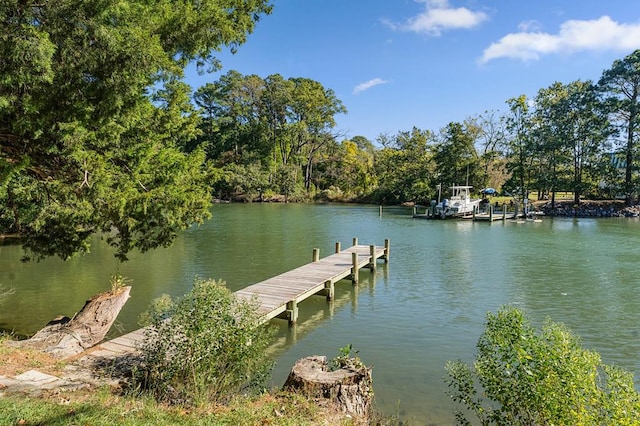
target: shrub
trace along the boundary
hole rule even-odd
[[[640,425],[640,398],[634,387],[632,375],[618,368],[602,364],[599,353],[581,348],[579,340],[562,324],[546,321],[539,334],[531,325],[520,310],[504,307],[495,315],[488,312],[486,327],[477,344],[478,352],[473,366],[457,361],[447,363],[449,394],[453,400],[462,404],[485,425],[492,424],[527,425],[602,425],[606,424],[627,425]],[[463,412],[459,411],[455,415],[459,424],[471,424]]]
[[[192,291],[176,301],[165,295],[155,300],[150,310],[142,318],[149,326],[142,347],[142,364],[135,377],[144,388],[149,389],[159,398],[176,402],[200,405],[210,402],[221,402],[231,395],[261,388],[269,376],[273,362],[265,353],[272,340],[273,330],[262,323],[255,301],[249,302],[239,300],[227,289],[222,281],[196,279]]]
[[[330,370],[334,371],[345,368],[358,370],[367,368],[363,361],[357,356],[356,356],[359,351],[353,348],[352,344],[351,344],[339,349],[340,354],[332,359],[330,362]]]

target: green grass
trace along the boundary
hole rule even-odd
[[[0,399],[0,425],[74,425],[111,426],[115,425],[138,426],[153,424],[158,425],[290,425],[353,424],[348,418],[328,418],[326,413],[304,398],[291,394],[267,394],[253,398],[239,398],[233,401],[227,406],[219,406],[197,409],[162,405],[147,397],[120,396],[114,395],[106,388],[97,392],[63,393],[44,398],[38,397],[11,396]]]
[[[355,424],[351,419],[340,413],[319,407],[316,403],[296,394],[273,391],[256,396],[234,396],[225,404],[210,404],[195,408],[190,406],[172,406],[158,402],[148,394],[130,391],[126,393],[106,387],[68,392],[53,391],[36,396],[18,395],[0,396],[0,426],[17,425],[35,426],[78,425],[104,426],[173,425],[185,426],[198,425],[307,425],[311,426],[328,424],[346,426]],[[50,364],[56,362],[31,351],[17,348],[4,344],[6,340],[11,340],[12,336],[0,332],[0,374],[12,375],[34,368],[57,375],[62,365]]]

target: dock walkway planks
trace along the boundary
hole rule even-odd
[[[329,298],[333,298],[333,287],[336,282],[353,275],[357,282],[357,273],[353,273],[354,268],[375,267],[375,263],[378,258],[387,258],[388,244],[383,247],[363,245],[355,245],[345,250],[302,266],[266,280],[249,286],[234,293],[242,299],[249,300],[255,297],[259,304],[258,310],[263,316],[265,321],[283,314],[292,322],[297,322],[297,304],[312,295],[326,291]],[[354,253],[357,258],[357,266],[354,266]]]
[[[486,213],[477,213],[471,218],[475,221],[487,221],[491,222],[496,221],[503,221],[513,219],[518,217],[517,212],[493,211]]]
[[[389,241],[385,239],[385,246],[358,245],[354,239],[354,245],[342,251],[336,246],[337,253],[315,261],[235,292],[239,298],[249,300],[255,297],[259,304],[258,310],[262,314],[265,321],[284,315],[292,323],[296,322],[298,309],[297,304],[307,298],[315,294],[326,291],[328,298],[333,298],[334,283],[350,276],[353,282],[358,282],[358,270],[364,267],[375,269],[376,260],[382,258],[387,262],[389,258]],[[83,357],[109,359],[113,359],[137,352],[140,343],[144,338],[144,329],[139,329],[122,336],[97,345],[83,353]]]
[[[457,216],[458,219],[471,219],[475,221],[483,221],[487,222],[504,221],[523,217],[523,213],[519,213],[517,202],[514,208],[507,209],[506,203],[503,203],[500,211],[498,205],[489,205],[485,211],[481,212],[476,209],[474,209],[473,213],[462,216]],[[424,219],[440,219],[433,209],[428,207],[424,207],[424,213],[418,213],[418,211],[422,206],[415,205],[413,209],[413,218]]]

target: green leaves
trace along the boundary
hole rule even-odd
[[[3,56],[0,68],[0,233],[20,233],[30,258],[57,255],[66,259],[75,253],[88,251],[90,234],[100,231],[115,248],[117,257],[123,260],[132,249],[146,250],[170,244],[177,232],[208,217],[209,193],[207,185],[208,171],[203,153],[194,149],[192,142],[198,134],[198,119],[189,100],[190,88],[180,81],[185,63],[198,58],[214,62],[211,53],[222,46],[242,43],[261,15],[271,11],[267,0],[145,1],[110,0],[91,2],[72,0],[46,0],[36,3],[11,1],[0,4],[0,22],[4,23],[0,39]]]
[[[637,147],[638,115],[640,111],[640,50],[636,50],[623,59],[614,61],[611,68],[604,71],[598,85],[603,95],[613,121],[618,124],[625,134],[626,143],[622,149],[625,155],[626,165],[623,189],[626,197],[627,206],[632,204],[632,194],[638,191],[637,184],[633,179],[633,173],[635,166],[635,151]]]
[[[437,179],[436,181],[446,187],[452,185],[468,185],[479,187],[483,186],[478,180],[476,176],[479,171],[478,155],[474,146],[474,139],[472,130],[460,123],[452,122],[445,127],[442,133],[442,139],[435,149],[434,160],[436,163]]]
[[[137,379],[161,399],[184,402],[200,405],[221,401],[247,389],[259,390],[274,364],[266,353],[274,330],[261,323],[256,303],[238,300],[220,281],[196,279],[192,290],[182,298],[174,300],[167,296],[157,299],[149,311],[144,315],[145,325],[150,325],[142,350],[144,367],[138,372]]]
[[[214,83],[209,83],[198,89],[194,95],[194,101],[199,106],[202,117],[200,143],[206,150],[210,158],[222,165],[234,164],[243,165],[260,162],[266,172],[270,174],[271,187],[288,197],[296,191],[299,181],[303,182],[305,191],[310,192],[312,184],[320,181],[315,171],[326,159],[326,154],[335,144],[335,136],[331,132],[335,124],[335,115],[346,112],[345,107],[332,90],[324,88],[319,82],[304,78],[291,78],[286,80],[278,74],[268,76],[264,79],[256,75],[242,75],[236,71],[230,71]],[[223,193],[224,196],[233,196],[234,191]],[[304,169],[302,180],[297,169]],[[245,187],[246,191],[254,192],[252,188]],[[226,186],[223,182],[216,187]]]
[[[470,367],[459,361],[447,363],[448,376],[446,380],[452,399],[464,405],[484,424],[529,424],[533,425],[570,424],[634,424],[640,416],[640,397],[634,389],[631,375],[617,368],[602,364],[600,356],[595,352],[582,348],[578,339],[564,325],[547,321],[539,333],[530,325],[522,312],[514,308],[505,307],[496,314],[488,313],[486,327],[478,342],[478,351],[474,365]],[[460,424],[470,424],[461,411],[455,415]],[[480,396],[477,389],[483,389]]]
[[[427,200],[435,189],[435,165],[429,144],[434,138],[430,131],[414,128],[409,132],[400,132],[392,137],[382,137],[378,140],[386,147],[376,153],[374,166],[379,183],[378,192],[375,196],[381,204],[392,204],[400,202]]]

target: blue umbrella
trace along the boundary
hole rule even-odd
[[[493,195],[497,193],[497,191],[493,188],[486,188],[479,191],[483,194],[489,195]]]

